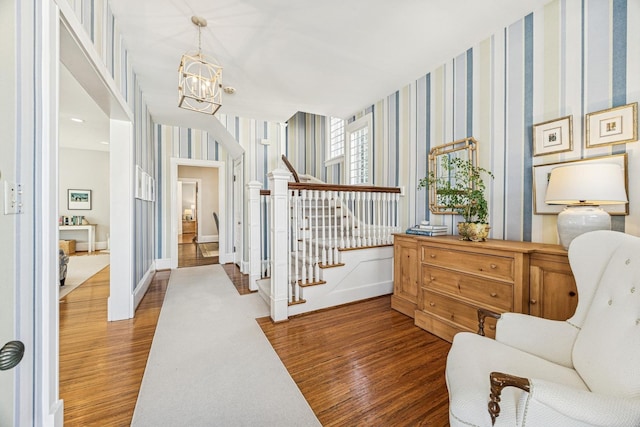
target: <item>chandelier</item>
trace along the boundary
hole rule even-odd
[[[201,51],[201,28],[207,26],[207,21],[203,18],[194,16],[190,19],[198,28],[198,50],[196,54],[186,53],[181,58],[179,69],[179,85],[178,87],[179,99],[178,107],[212,115],[216,113],[221,106],[222,80],[222,67],[212,62],[208,61]]]

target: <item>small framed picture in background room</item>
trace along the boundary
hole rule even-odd
[[[573,150],[573,139],[572,116],[565,117],[544,122],[533,125],[533,155],[538,156],[569,151]]]
[[[91,190],[68,189],[68,210],[91,210]]]

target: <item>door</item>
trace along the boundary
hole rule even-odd
[[[49,164],[43,164],[44,150],[41,137],[48,130],[42,128],[42,121],[46,119],[48,112],[36,87],[47,87],[48,76],[44,68],[40,69],[43,75],[38,74],[35,62],[42,60],[42,53],[34,47],[43,30],[35,31],[43,25],[35,10],[40,10],[35,1],[0,0],[0,54],[3,59],[0,63],[0,87],[4,96],[0,97],[0,122],[2,129],[0,163],[0,328],[0,347],[3,359],[10,354],[14,355],[13,362],[0,362],[0,426],[21,426],[34,425],[42,410],[34,405],[34,399],[40,402],[43,398],[40,387],[34,391],[34,361],[41,352],[43,340],[35,341],[35,336],[43,337],[44,333],[35,322],[34,311],[42,302],[42,298],[34,298],[34,284],[42,274],[44,266],[35,267],[36,248],[42,240],[42,233],[35,233],[42,216],[36,215],[36,209],[42,209],[42,200],[48,197],[41,194],[43,188],[35,189],[35,182],[42,182],[42,175],[50,173]],[[47,362],[39,364],[38,378],[42,387],[48,387]],[[18,342],[24,343],[25,348],[22,358]],[[40,165],[38,176],[34,165]],[[44,252],[40,247],[39,256]],[[36,130],[40,127],[42,134]]]
[[[234,184],[233,186],[234,190],[233,205],[234,227],[234,263],[241,268],[242,254],[242,235],[243,202],[243,161],[242,158],[234,163],[234,170],[233,174]]]

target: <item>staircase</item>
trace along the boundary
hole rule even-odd
[[[250,252],[250,273],[260,294],[271,307],[271,316],[274,321],[285,320],[289,316],[391,293],[393,286],[393,233],[398,232],[398,213],[399,189],[379,187],[341,186],[313,183],[293,183],[289,181],[290,174],[282,169],[270,173],[270,191],[260,190],[260,183],[249,183]]]

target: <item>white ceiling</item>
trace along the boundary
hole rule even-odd
[[[236,0],[109,0],[151,114],[158,123],[186,126],[195,113],[177,108],[177,70],[182,53],[197,49],[197,27],[190,22],[193,15],[204,17],[209,23],[202,33],[202,53],[215,57],[224,68],[223,83],[238,90],[235,95],[223,95],[222,113],[244,117],[283,122],[299,111],[342,117],[352,114],[383,98],[463,52],[474,44],[516,21],[549,1],[542,0]]]
[[[59,143],[60,147],[104,151],[109,151],[109,145],[102,144],[109,141],[109,118],[77,81],[63,64],[60,65],[59,112]],[[83,120],[82,124],[71,119],[73,118]]]

